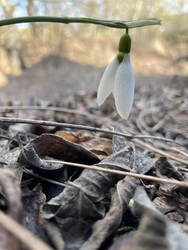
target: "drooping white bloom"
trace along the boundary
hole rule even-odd
[[[119,66],[119,63],[117,57],[107,66],[107,67],[103,75],[99,85],[97,97],[97,101],[99,106],[103,104],[103,103],[106,99],[111,93],[114,87],[115,77],[117,70]]]
[[[113,94],[115,101],[116,108],[119,114],[122,118],[127,119],[130,113],[132,106],[134,95],[134,75],[132,67],[130,60],[130,53],[123,53],[131,50],[129,48],[128,50],[120,51],[117,55],[107,67],[103,75],[99,85],[97,97],[97,101],[99,106],[103,104],[103,103],[110,94],[113,93]],[[121,50],[123,49],[118,49]]]

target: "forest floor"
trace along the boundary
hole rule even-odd
[[[36,64],[22,72],[20,76],[8,76],[8,84],[0,89],[1,114],[0,161],[1,166],[0,183],[1,187],[0,198],[1,209],[0,218],[0,248],[4,249],[67,250],[93,250],[104,249],[108,250],[133,249],[152,249],[155,241],[155,249],[186,249],[188,242],[187,225],[188,217],[187,213],[188,207],[187,185],[188,181],[187,169],[188,163],[188,78],[185,74],[185,66],[175,63],[171,58],[152,53],[146,55],[141,54],[133,55],[132,62],[135,71],[136,87],[133,107],[129,119],[126,121],[120,118],[115,109],[112,95],[102,107],[98,107],[96,101],[96,91],[104,68],[97,66],[83,64],[55,55],[49,55]],[[81,172],[80,168],[94,165],[106,171],[114,170],[122,172],[102,172],[86,169]],[[67,161],[58,164],[48,160]],[[141,179],[134,174],[142,174]],[[15,224],[10,218],[14,219],[19,224]],[[128,171],[133,177],[126,176]],[[37,238],[32,238],[32,234],[36,234]]]

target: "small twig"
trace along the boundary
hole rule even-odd
[[[35,177],[35,178],[40,180],[46,182],[59,186],[64,187],[71,186],[75,188],[79,189],[80,187],[74,183],[70,181],[64,182],[66,183],[61,183],[47,178],[45,177],[40,176],[32,172],[24,167],[22,167],[23,172],[31,176]]]
[[[0,150],[0,155],[1,157],[4,152],[10,145],[14,140],[18,142],[20,148],[21,148],[25,145],[22,144],[24,144],[21,139],[19,135],[19,133],[18,133],[11,138],[6,138],[8,141],[6,145],[2,147],[1,152]]]
[[[179,150],[175,148],[169,147],[171,148],[166,148],[170,151],[174,151],[173,152],[181,154],[188,158],[188,154],[183,151]]]
[[[184,167],[178,167],[178,170],[188,173],[188,169]]]
[[[104,168],[92,165],[92,166],[89,165],[76,163],[63,161],[51,160],[46,160],[46,162],[53,163],[58,163],[65,164],[71,166],[89,169],[91,170],[98,171],[106,172],[116,174],[118,175],[129,176],[133,177],[147,180],[154,181],[158,183],[163,183],[187,187],[188,187],[188,182],[183,181],[179,182],[181,181],[170,180],[162,178],[146,175],[130,172],[118,170]]]
[[[0,112],[15,111],[15,110],[28,111],[36,110],[39,111],[51,111],[64,113],[68,113],[72,114],[77,115],[88,117],[93,119],[96,120],[103,122],[107,122],[111,124],[113,124],[117,126],[118,123],[110,120],[111,119],[106,118],[102,118],[88,112],[81,111],[76,109],[72,109],[59,107],[51,107],[53,106],[48,107],[30,106],[3,106],[1,107],[0,108]]]
[[[10,140],[10,137],[2,135],[0,135],[0,137],[1,139]]]
[[[43,181],[53,184],[59,186],[63,187],[67,187],[68,185],[69,184],[65,184],[52,180],[45,177],[40,176],[23,167],[22,168],[23,172],[40,180]]]
[[[162,127],[164,127],[165,124],[171,119],[172,119],[173,116],[177,115],[177,109],[173,110],[175,109],[171,110],[162,118],[158,121],[159,122],[155,124],[151,129],[152,132],[156,132],[157,131]],[[182,102],[181,103],[182,105]]]
[[[21,225],[7,215],[1,211],[0,212],[0,224],[7,230],[16,237],[25,245],[28,250],[53,250],[52,248],[42,241],[36,236],[34,235],[26,229]]]
[[[151,132],[155,132],[159,130],[160,128],[165,126],[166,123],[170,121],[172,115],[176,113],[178,111],[174,111],[175,110],[171,111],[171,112],[167,114],[162,118],[151,128],[150,129]]]
[[[148,111],[144,109],[144,110],[141,111],[137,119],[136,120],[136,124],[139,129],[142,133],[146,131],[147,133],[152,131],[149,130],[151,130],[150,128],[145,121],[146,120],[144,116],[148,113]]]
[[[136,140],[137,143],[157,153],[159,153],[159,154],[167,157],[183,164],[188,165],[188,161],[180,159],[164,151],[152,146],[152,145],[149,144],[141,141],[140,140]],[[182,152],[180,151],[180,153],[184,153]]]
[[[131,135],[125,134],[120,132],[107,130],[94,127],[87,126],[74,124],[63,123],[55,122],[40,120],[27,119],[15,118],[0,117],[0,124],[8,124],[17,123],[36,124],[46,126],[55,126],[74,129],[86,130],[96,132],[100,132],[124,137],[128,139],[144,139],[161,140],[167,142],[173,143],[183,147],[185,147],[178,142],[170,139],[161,137],[145,135]]]

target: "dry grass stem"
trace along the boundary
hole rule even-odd
[[[50,160],[46,160],[46,162],[53,163],[58,163],[65,164],[71,166],[77,167],[84,168],[96,171],[101,171],[115,174],[120,175],[129,176],[137,178],[139,178],[152,181],[159,183],[166,183],[179,186],[188,187],[188,182],[181,181],[183,182],[173,180],[165,179],[157,177],[146,175],[145,175],[134,173],[123,171],[111,169],[106,169],[96,166],[92,165],[92,166],[89,165],[76,163],[63,161]]]
[[[7,215],[1,211],[0,212],[0,224],[7,230],[16,237],[26,246],[28,250],[53,250],[51,247],[42,241],[34,235],[31,233],[18,223]]]

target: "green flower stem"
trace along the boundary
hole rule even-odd
[[[71,23],[86,23],[100,25],[109,27],[113,28],[124,29],[128,29],[146,26],[153,25],[160,25],[161,21],[158,19],[154,18],[138,20],[131,21],[115,20],[106,20],[96,19],[81,17],[63,17],[43,16],[26,16],[24,17],[19,17],[0,20],[0,26],[4,26],[9,25],[21,23],[40,22],[52,22],[68,24]]]

